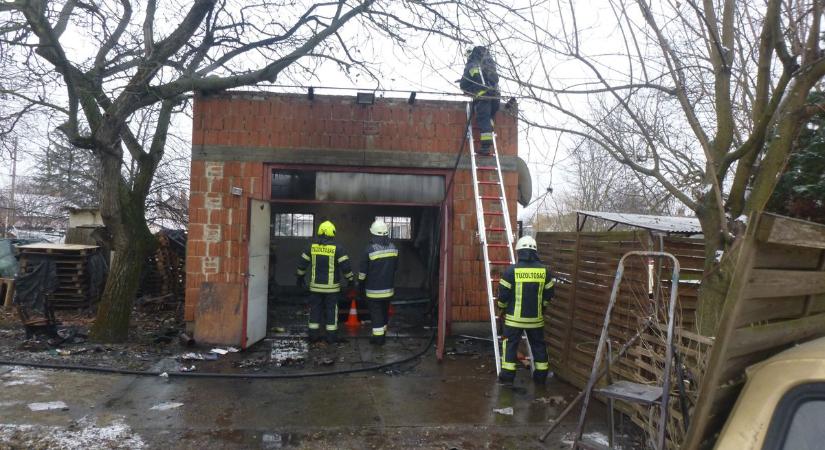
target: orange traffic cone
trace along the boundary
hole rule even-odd
[[[356,302],[354,297],[351,302],[351,306],[349,312],[348,317],[345,323],[346,326],[353,326],[355,327],[360,326],[360,322],[358,318]]]

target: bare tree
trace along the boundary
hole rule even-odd
[[[146,224],[145,206],[159,162],[164,154],[171,117],[186,106],[187,99],[193,91],[216,91],[274,81],[295,71],[313,72],[328,61],[347,69],[360,67],[369,74],[374,66],[363,60],[357,48],[376,32],[402,42],[406,32],[437,32],[450,24],[423,2],[396,2],[372,0],[339,0],[318,3],[268,0],[249,3],[241,0],[145,1],[118,0],[88,1],[18,0],[0,3],[0,34],[4,78],[1,93],[16,100],[18,115],[39,111],[61,117],[60,129],[75,148],[91,151],[100,163],[100,209],[116,252],[91,336],[100,341],[121,341],[127,336],[130,312],[138,281],[138,267],[154,245]]]
[[[488,0],[467,1],[464,14],[483,18],[468,31],[494,44],[512,95],[522,96],[523,120],[549,131],[588,140],[635,173],[654,181],[698,215],[706,240],[706,264],[697,319],[701,333],[714,334],[736,263],[743,224],[752,213],[763,211],[784,167],[791,147],[805,121],[825,105],[809,101],[809,93],[819,85],[825,73],[825,58],[821,47],[823,2],[819,0],[756,1],[698,0],[651,2],[647,0],[609,0],[598,16],[611,16],[610,24],[598,23],[592,6],[572,1],[507,3]]]

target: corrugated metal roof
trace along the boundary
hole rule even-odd
[[[692,217],[685,217],[663,216],[636,214],[604,212],[587,211],[579,210],[577,214],[593,217],[635,227],[676,234],[701,234],[702,230],[698,218]]]

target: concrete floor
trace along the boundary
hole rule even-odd
[[[446,360],[437,363],[433,347],[416,360],[384,370],[310,378],[265,380],[144,377],[0,366],[0,449],[172,448],[187,449],[221,448],[372,449],[503,449],[568,448],[577,413],[572,415],[542,444],[537,439],[578,391],[554,378],[545,386],[534,386],[528,369],[520,370],[514,387],[497,385],[490,342],[456,337],[448,341]],[[245,352],[226,354],[217,361],[180,362],[171,357],[159,361],[154,369],[173,371],[195,363],[197,372],[242,372],[294,374],[358,368],[403,359],[427,347],[431,331],[420,326],[406,326],[400,318],[393,320],[386,347],[373,347],[367,342],[368,324],[348,331],[346,344],[302,346],[301,362],[275,366],[273,347],[295,349],[295,344],[304,319],[291,318],[283,335],[275,336]],[[595,407],[588,428],[591,437],[606,442],[604,408]],[[64,402],[65,408],[32,411],[47,407],[50,402]],[[486,325],[477,330],[464,329],[457,332],[483,335]],[[239,366],[242,361],[265,361],[264,365]],[[512,416],[493,411],[512,407]]]
[[[487,353],[466,350],[477,345],[461,340],[451,348],[457,354],[438,364],[432,350],[417,364],[386,372],[373,372],[305,379],[261,380],[207,379],[170,379],[7,367],[0,367],[0,448],[262,448],[353,449],[358,448],[495,449],[568,448],[574,417],[570,417],[543,445],[536,438],[576,393],[572,387],[553,379],[544,387],[533,386],[527,370],[520,370],[515,387],[497,385]],[[360,347],[366,358],[377,361],[407,353],[408,342],[393,338],[388,346],[376,350],[361,339],[352,339],[339,350]],[[589,426],[595,436],[604,436],[604,422],[598,407]],[[32,403],[64,402],[67,409],[32,411]],[[513,416],[493,411],[512,406]],[[309,353],[333,350],[311,347]],[[565,402],[558,405],[559,395]]]

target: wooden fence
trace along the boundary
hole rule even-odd
[[[542,260],[548,265],[560,281],[557,285],[555,298],[545,316],[545,332],[552,367],[559,377],[580,388],[585,386],[591,368],[618,262],[625,253],[635,250],[663,250],[675,254],[681,266],[675,343],[693,382],[686,385],[686,402],[693,408],[698,392],[698,385],[711,341],[694,333],[695,315],[704,259],[703,240],[666,236],[654,236],[644,231],[623,231],[619,232],[599,232],[539,233],[537,239]],[[613,378],[652,384],[661,384],[664,361],[664,339],[666,303],[669,297],[671,270],[670,261],[646,260],[640,257],[626,260],[626,267],[608,333],[615,351],[639,330],[645,318],[654,314],[656,322],[612,369]],[[617,402],[617,406],[642,428],[654,426],[648,408]],[[671,406],[670,436],[678,443],[685,433],[677,395]]]
[[[717,335],[700,388],[699,400],[693,412],[690,429],[683,447],[689,450],[712,447],[723,424],[733,406],[744,383],[744,369],[798,343],[825,335],[825,226],[769,214],[749,218],[749,227],[741,246],[731,286],[728,292]]]

